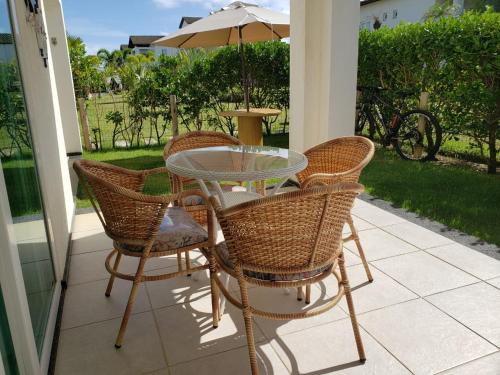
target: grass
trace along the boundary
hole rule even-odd
[[[361,179],[368,193],[423,216],[437,221],[493,244],[500,246],[500,176],[488,175],[465,167],[451,166],[432,163],[422,163],[403,161],[392,151],[378,149],[374,159],[363,172]],[[26,160],[2,161],[13,216],[20,216],[39,212],[40,204],[36,191],[26,192],[20,190],[19,186],[31,187],[36,186],[32,161]],[[162,147],[152,147],[129,150],[118,150],[89,153],[84,153],[84,158],[108,162],[120,166],[132,169],[146,169],[163,166]],[[144,191],[149,194],[164,194],[170,191],[168,177],[159,175],[148,179]],[[265,138],[265,144],[288,148],[288,135],[274,135]],[[90,203],[79,190],[77,198],[77,207],[90,207]],[[32,197],[26,201],[26,196]]]
[[[433,163],[420,163],[403,161],[391,151],[381,149],[376,152],[374,160],[367,166],[361,177],[361,182],[365,185],[367,193],[390,202],[397,206],[444,224],[486,241],[500,246],[500,176],[489,175],[464,167],[441,165]]]
[[[468,168],[430,163],[420,163],[401,160],[394,152],[378,149],[374,159],[363,172],[360,180],[365,186],[367,192],[374,196],[391,202],[395,205],[477,237],[500,246],[500,232],[498,228],[500,221],[500,176],[487,175]],[[163,165],[162,148],[157,148],[103,152],[95,153],[86,153],[83,157],[104,161],[134,169],[151,168]],[[168,193],[169,187],[167,178],[158,176],[150,179],[144,188],[148,194]],[[265,139],[265,144],[288,148],[288,136],[274,135]],[[89,207],[89,201],[79,198],[78,207]]]

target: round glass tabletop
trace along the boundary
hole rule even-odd
[[[182,151],[172,155],[166,160],[166,167],[172,172],[180,176],[209,181],[229,180],[234,181],[258,181],[272,178],[289,177],[299,172],[307,167],[307,159],[303,154],[293,151],[275,147],[242,145],[244,146],[223,146],[203,148]]]

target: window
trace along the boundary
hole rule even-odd
[[[393,9],[392,16],[393,19],[396,19],[398,16],[398,11],[397,9]]]
[[[384,12],[382,18],[383,21],[386,21],[388,17],[387,12]]]

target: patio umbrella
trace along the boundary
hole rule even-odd
[[[244,43],[280,39],[284,38],[289,36],[289,15],[263,8],[253,4],[237,1],[171,34],[157,40],[153,44],[170,47],[186,48],[212,47],[238,44],[242,69],[242,76],[244,88],[244,98],[247,111],[249,111],[249,103],[248,82],[246,76],[244,49]]]

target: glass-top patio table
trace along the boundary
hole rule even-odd
[[[213,186],[223,207],[227,207],[262,197],[252,190],[252,182],[278,178],[279,182],[275,185],[270,194],[275,194],[285,181],[292,176],[306,168],[308,159],[302,154],[291,150],[275,147],[242,145],[244,146],[223,146],[194,149],[182,151],[170,156],[166,161],[166,168],[176,175],[197,180],[204,193],[208,195],[212,194],[206,185],[207,181]],[[239,181],[248,182],[246,191],[223,191],[219,183],[221,181]]]

